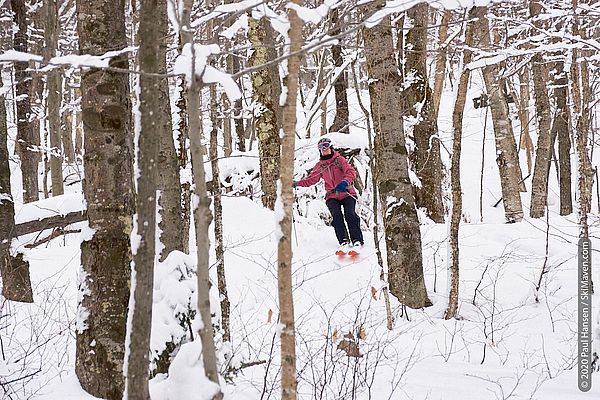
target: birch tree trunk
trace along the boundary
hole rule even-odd
[[[23,191],[23,201],[26,203],[39,200],[39,194],[38,171],[39,155],[37,152],[27,149],[34,147],[39,146],[40,142],[39,133],[34,130],[31,122],[32,109],[31,111],[31,75],[27,70],[28,66],[28,62],[15,62],[14,66],[16,86],[16,93],[17,99],[16,103],[17,135],[18,144],[17,148],[21,161]],[[18,29],[13,35],[14,50],[22,52],[28,52],[27,18],[26,5],[25,0],[11,0],[11,7],[14,14],[14,22]]]
[[[437,134],[437,121],[426,69],[427,57],[427,34],[429,7],[426,3],[422,3],[410,9],[407,14],[412,24],[406,38],[407,45],[404,49],[405,54],[404,74],[411,77],[410,83],[403,93],[407,102],[406,113],[419,121],[413,126],[413,133],[415,148],[411,156],[417,175],[421,182],[421,188],[417,188],[416,202],[418,207],[424,207],[427,211],[429,218],[438,223],[444,223],[444,209],[442,201],[441,190],[442,165],[440,157],[440,146]]]
[[[437,116],[439,112],[439,108],[443,91],[445,78],[447,55],[447,46],[446,42],[448,35],[448,24],[450,20],[451,11],[445,10],[440,21],[438,31],[438,47],[436,57],[433,96],[433,106],[434,114]]]
[[[347,83],[346,74],[344,73],[333,83],[334,87],[336,108],[336,112],[334,120],[330,130],[332,132],[338,132],[349,133],[349,112],[347,96]],[[343,22],[339,20],[339,13],[337,8],[335,8],[330,11],[330,20],[332,25],[331,36],[338,35],[341,31],[341,26]],[[343,65],[342,46],[338,43],[331,46],[332,57],[334,66],[338,68]]]
[[[547,199],[548,189],[548,174],[550,163],[551,150],[552,144],[550,130],[550,102],[547,87],[548,77],[548,70],[544,60],[542,54],[538,52],[532,57],[532,71],[534,84],[535,104],[538,132],[537,150],[532,181],[532,186],[530,216],[533,218],[539,218],[544,216]],[[532,18],[539,15],[542,10],[541,4],[535,0],[529,2],[529,8]],[[534,20],[534,24],[538,29],[542,28],[540,21]]]
[[[148,383],[149,377],[149,362],[153,296],[153,286],[155,253],[157,182],[158,168],[163,167],[157,159],[159,152],[159,142],[164,136],[164,115],[161,116],[164,98],[160,93],[167,79],[142,74],[139,78],[140,91],[139,108],[141,124],[137,157],[139,174],[138,178],[136,204],[136,222],[132,238],[139,236],[139,247],[133,250],[133,258],[131,280],[132,300],[129,304],[128,360],[125,373],[126,379],[125,400],[150,400]],[[164,6],[166,11],[166,4],[156,0],[140,0],[138,36],[139,40],[138,65],[141,71],[148,73],[161,73],[164,66],[164,53],[160,50],[163,31],[156,29],[156,14],[162,12],[157,8]],[[171,136],[171,129],[166,131]]]
[[[173,126],[171,114],[168,79],[165,77],[152,81],[156,88],[153,95],[158,96],[158,102],[161,106],[153,110],[153,116],[156,120],[155,131],[159,141],[158,158],[157,186],[160,191],[159,202],[160,221],[158,225],[160,229],[160,241],[162,248],[159,259],[163,261],[171,251],[176,250],[183,251],[186,247],[184,241],[187,236],[182,228],[183,224],[182,205],[182,191],[180,177],[179,165],[173,137]],[[159,54],[157,60],[156,71],[161,74],[167,74],[166,58],[168,31],[167,0],[154,0],[154,27],[158,32],[156,38],[159,44],[154,48]]]
[[[64,193],[62,166],[61,125],[61,119],[60,115],[61,111],[62,85],[62,72],[60,68],[56,68],[49,73],[47,77],[47,86],[48,90],[47,101],[47,113],[50,144],[52,151],[50,158],[50,166],[52,189],[52,195],[57,196]],[[57,0],[45,0],[45,6],[46,15],[45,26],[45,37],[44,58],[48,60],[55,56],[58,45],[58,5]]]
[[[192,57],[192,63],[191,80],[187,89],[187,106],[189,121],[190,150],[197,203],[193,211],[196,236],[197,258],[198,306],[202,322],[199,334],[201,340],[204,370],[208,379],[219,385],[216,354],[210,308],[209,252],[210,248],[209,235],[209,227],[212,220],[212,214],[210,210],[210,199],[208,195],[204,165],[204,152],[201,135],[200,98],[200,81],[196,74],[195,65],[195,53],[193,37],[190,20],[193,0],[184,0],[181,25],[181,35],[184,46],[190,46]],[[220,390],[213,396],[213,399],[222,399],[222,394]]]
[[[259,69],[251,74],[253,93],[253,99],[260,108],[259,114],[256,118],[256,130],[259,148],[261,185],[263,193],[262,200],[264,206],[272,210],[274,209],[277,196],[277,190],[276,183],[279,176],[280,160],[280,141],[279,134],[280,122],[277,117],[281,90],[278,66]],[[265,18],[258,20],[250,18],[249,22],[248,39],[253,47],[253,52],[248,61],[250,67],[263,65],[275,58],[273,32],[270,22]]]
[[[500,177],[504,209],[507,222],[516,222],[521,220],[523,215],[519,184],[521,180],[521,175],[516,145],[508,108],[499,78],[501,75],[498,64],[490,65],[483,67],[482,71],[490,105],[495,136],[497,160]],[[482,12],[482,16],[476,23],[476,31],[473,36],[478,39],[480,48],[489,50],[491,46],[489,21]]]
[[[471,62],[474,30],[473,21],[467,24],[465,35],[465,46],[463,52],[462,71],[459,80],[457,91],[457,95],[454,107],[452,119],[453,135],[453,150],[451,160],[451,180],[452,202],[450,226],[450,261],[449,263],[451,275],[450,287],[448,303],[448,307],[445,314],[445,319],[458,318],[459,276],[459,230],[462,213],[462,192],[460,178],[460,163],[462,135],[462,126],[463,116],[470,75],[470,69],[463,67]],[[469,19],[484,17],[485,8],[481,7],[473,7],[469,12]]]
[[[291,55],[288,61],[288,74],[286,78],[287,94],[283,110],[283,125],[282,156],[279,182],[281,197],[277,199],[279,211],[283,211],[279,216],[278,267],[278,291],[281,331],[280,335],[281,347],[281,400],[295,400],[297,396],[297,385],[294,308],[292,285],[292,247],[291,243],[292,231],[293,184],[295,140],[297,118],[296,114],[299,79],[299,69],[301,61],[301,54]],[[290,44],[290,55],[299,52],[303,42],[302,31],[303,22],[298,16],[295,10],[288,8],[287,13],[290,24],[289,34]],[[302,6],[301,0],[291,0],[295,5]]]
[[[369,88],[371,103],[371,113],[376,134],[375,140],[376,172],[380,199],[383,206],[383,217],[389,274],[390,292],[396,296],[400,302],[412,308],[419,308],[431,305],[424,282],[420,228],[415,206],[413,187],[409,178],[407,153],[401,115],[398,111],[398,106],[403,104],[401,96],[403,83],[398,74],[390,25],[390,18],[386,17],[380,24],[363,32],[365,53],[370,81]],[[376,8],[381,7],[382,1],[366,7],[366,15],[370,15]]]
[[[0,222],[0,267],[0,272],[2,280],[2,295],[8,300],[31,303],[33,302],[33,296],[29,272],[29,262],[24,260],[22,254],[13,257],[10,253],[11,242],[14,234],[14,229],[15,223],[14,202],[11,191],[9,158],[8,145],[8,132],[5,99],[4,95],[0,95]],[[0,78],[0,90],[2,87],[2,81]]]
[[[81,80],[81,100],[85,153],[84,159],[85,177],[83,188],[86,201],[89,225],[94,231],[92,238],[81,243],[82,270],[79,279],[80,300],[78,314],[85,317],[85,322],[77,327],[76,348],[76,373],[83,389],[94,396],[112,400],[121,399],[124,389],[123,366],[126,325],[126,311],[128,307],[131,253],[130,238],[134,205],[134,194],[132,176],[133,142],[129,81],[126,74],[96,69],[88,69],[83,72]],[[125,31],[125,1],[103,0],[93,1],[77,0],[77,14],[80,54],[101,55],[116,48],[127,47],[127,39]],[[118,68],[129,68],[126,54],[110,58],[109,65]]]

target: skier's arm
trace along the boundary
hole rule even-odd
[[[340,156],[339,158],[340,164],[342,168],[343,174],[343,180],[347,180],[348,184],[352,184],[353,183],[355,178],[356,178],[356,171],[354,168],[344,157]]]
[[[321,173],[319,163],[312,168],[311,172],[307,178],[303,179],[300,180],[296,182],[296,186],[305,187],[311,186],[317,183],[318,183],[321,178]]]

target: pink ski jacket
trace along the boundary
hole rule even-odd
[[[356,176],[356,171],[343,156],[334,150],[331,158],[326,160],[320,159],[311,171],[307,178],[297,181],[296,186],[306,187],[311,186],[319,182],[322,177],[324,181],[326,192],[326,200],[333,199],[342,200],[350,195],[357,197],[357,194],[352,184]],[[349,184],[347,192],[335,192],[335,186],[343,180],[346,180]]]

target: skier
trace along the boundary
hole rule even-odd
[[[317,183],[323,178],[326,191],[326,204],[333,218],[332,224],[340,247],[336,252],[337,255],[343,255],[347,253],[352,256],[358,255],[364,243],[362,232],[360,228],[360,219],[355,210],[357,193],[352,184],[356,176],[356,171],[341,154],[335,151],[329,138],[323,137],[318,142],[318,148],[320,152],[320,159],[311,171],[308,177],[294,182],[294,186],[307,187]],[[347,231],[345,221],[348,227]]]

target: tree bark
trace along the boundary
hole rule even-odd
[[[159,202],[160,221],[158,225],[160,229],[160,242],[162,246],[159,259],[163,261],[171,251],[176,250],[183,251],[185,247],[184,242],[185,236],[182,228],[183,224],[182,207],[181,201],[182,193],[178,160],[173,137],[173,126],[171,114],[168,79],[164,77],[153,81],[157,88],[153,94],[159,98],[157,103],[163,105],[152,110],[154,119],[156,117],[155,132],[159,141],[157,186],[160,191]],[[167,0],[154,0],[154,27],[158,32],[157,38],[158,44],[155,50],[159,52],[156,69],[159,74],[167,74],[166,58],[168,31]]]
[[[253,100],[262,107],[256,119],[256,133],[258,137],[261,184],[263,193],[262,198],[263,205],[273,211],[277,195],[276,183],[279,176],[280,154],[280,141],[279,134],[280,122],[278,118],[279,99],[281,91],[278,68],[277,66],[259,69],[251,74],[253,93]],[[253,47],[253,52],[248,61],[249,66],[257,66],[265,64],[275,58],[273,32],[271,25],[265,17],[260,20],[250,18],[249,22],[248,39]]]
[[[347,83],[346,74],[344,72],[334,83],[336,110],[335,118],[329,132],[338,132],[349,133],[349,112],[347,96]],[[339,12],[337,8],[335,8],[330,11],[330,20],[333,27],[331,31],[332,36],[338,35],[341,31],[341,24],[344,22],[339,20]],[[332,57],[334,66],[338,68],[342,66],[343,62],[342,51],[342,46],[338,43],[331,47]]]
[[[4,95],[0,95],[0,222],[0,267],[0,272],[2,280],[2,295],[9,300],[29,303],[33,302],[33,296],[29,272],[29,266],[28,262],[23,260],[22,254],[18,254],[15,258],[10,254],[10,250],[12,238],[15,237],[14,202],[11,191],[9,158],[8,145],[8,133],[5,100]],[[0,88],[3,86],[0,78]]]
[[[28,62],[15,62],[14,66],[16,86],[17,105],[16,107],[18,151],[21,161],[23,191],[23,201],[26,203],[38,200],[39,196],[38,169],[39,155],[34,148],[40,144],[39,132],[34,131],[32,124],[30,121],[32,113],[31,106],[31,75],[27,70],[28,66]],[[28,52],[27,17],[25,0],[11,0],[11,5],[14,16],[14,20],[18,30],[14,32],[13,43],[14,41],[14,50],[22,52]]]
[[[76,347],[76,373],[83,389],[94,396],[112,400],[121,399],[124,389],[123,366],[126,325],[126,314],[129,298],[129,289],[131,253],[130,238],[134,200],[132,173],[133,152],[129,82],[126,74],[92,68],[83,72],[81,83],[81,108],[86,152],[84,157],[85,179],[83,187],[88,209],[89,226],[95,231],[92,238],[81,243],[82,270],[79,280],[80,301],[79,308],[80,324],[77,328]],[[121,49],[128,45],[125,30],[125,1],[101,0],[95,1],[77,0],[77,13],[80,54],[100,55],[112,50]],[[121,55],[110,58],[109,65],[118,68],[128,68],[127,55]]]
[[[63,150],[63,155],[68,163],[73,163],[76,161],[72,135],[72,122],[74,113],[73,106],[71,103],[72,93],[72,88],[70,87],[68,78],[62,79],[64,86],[62,90],[63,99],[62,97],[61,120],[61,138]]]
[[[215,90],[214,86],[210,88],[211,104],[211,130],[209,156],[211,163],[211,167],[213,179],[212,190],[214,214],[215,249],[217,273],[218,288],[220,300],[221,322],[221,327],[223,330],[223,342],[231,342],[230,323],[230,304],[228,296],[225,270],[223,234],[222,206],[220,176],[218,158],[218,145],[217,141],[218,137],[216,89]]]
[[[410,83],[403,93],[407,102],[405,113],[417,119],[417,123],[413,126],[413,133],[415,148],[411,157],[417,175],[421,182],[421,187],[416,190],[416,201],[417,207],[424,207],[429,217],[437,223],[444,223],[444,209],[441,192],[442,165],[440,155],[440,146],[437,131],[437,120],[426,68],[427,60],[427,34],[429,7],[426,3],[422,3],[410,9],[407,14],[412,23],[412,27],[408,32],[406,39],[407,45],[404,49],[405,54],[404,75],[410,77]]]
[[[548,70],[541,53],[536,53],[532,59],[532,70],[534,85],[535,103],[538,131],[537,150],[532,181],[532,186],[530,216],[533,218],[539,218],[544,216],[547,199],[548,187],[548,173],[550,164],[551,150],[552,144],[550,130],[550,104],[548,92],[546,87],[548,80]],[[532,17],[539,15],[542,10],[541,4],[536,0],[532,0],[529,5],[530,13]],[[534,20],[534,26],[541,29],[542,27],[539,21]]]
[[[433,96],[433,106],[434,114],[437,116],[439,112],[439,108],[443,91],[445,78],[447,55],[447,47],[446,42],[448,35],[448,24],[450,20],[451,12],[450,10],[445,10],[440,21],[438,31],[438,47],[436,57]]]
[[[297,396],[297,382],[295,336],[295,325],[292,283],[292,248],[291,244],[292,230],[293,184],[295,142],[297,115],[297,101],[299,81],[299,69],[301,61],[301,55],[297,54],[288,58],[288,74],[286,78],[287,94],[283,110],[283,133],[281,166],[279,179],[281,196],[277,201],[283,212],[279,217],[278,266],[278,294],[281,330],[280,334],[281,346],[281,400],[295,400]],[[290,54],[298,53],[303,43],[302,30],[303,23],[298,16],[295,10],[288,8],[287,13],[290,24],[289,34],[290,42]],[[302,0],[291,0],[297,5],[302,6]]]
[[[202,322],[202,326],[199,332],[202,348],[204,370],[207,378],[218,385],[219,381],[213,328],[211,317],[209,291],[210,287],[209,270],[209,257],[210,245],[208,232],[212,217],[207,189],[204,165],[204,149],[202,144],[200,106],[200,82],[195,69],[195,51],[190,19],[193,0],[184,0],[180,35],[185,46],[190,46],[192,56],[191,77],[187,90],[188,97],[187,101],[189,121],[190,150],[197,203],[193,211],[196,236],[197,258],[198,306]],[[222,394],[220,390],[214,395],[213,399],[222,399]]]
[[[47,101],[47,113],[50,144],[52,151],[50,155],[50,166],[52,189],[52,195],[57,196],[64,193],[62,165],[61,128],[61,123],[62,73],[61,69],[57,68],[49,72],[47,79],[47,86],[48,90]],[[48,60],[55,56],[58,43],[59,28],[58,21],[58,5],[57,0],[44,0],[46,13],[45,28],[45,39],[44,58]]]
[[[451,160],[451,180],[452,204],[450,226],[450,258],[449,262],[451,279],[449,286],[448,305],[445,315],[445,319],[458,318],[459,278],[459,229],[462,216],[462,192],[460,178],[460,164],[463,116],[470,75],[470,70],[464,66],[470,63],[472,59],[472,53],[471,49],[473,44],[474,26],[472,21],[467,24],[465,35],[465,46],[463,52],[463,68],[459,80],[452,118],[453,136],[453,150]],[[469,12],[470,19],[483,17],[486,8],[480,7],[473,7]]]
[[[132,238],[139,239],[139,247],[133,249],[133,258],[131,280],[132,300],[129,305],[128,359],[127,361],[125,398],[129,400],[150,400],[148,383],[149,377],[149,362],[153,296],[153,285],[155,254],[157,178],[166,166],[160,161],[159,146],[165,139],[169,139],[173,148],[170,161],[175,161],[175,171],[178,172],[170,125],[170,117],[165,117],[165,95],[168,106],[168,93],[160,93],[166,89],[166,79],[140,74],[139,81],[140,88],[139,107],[141,124],[139,136],[138,155],[138,178],[136,204],[136,222]],[[141,71],[151,73],[166,73],[164,46],[163,42],[166,29],[162,29],[160,20],[158,30],[155,22],[164,14],[166,20],[166,0],[140,0],[138,36],[139,42],[138,63]],[[167,216],[177,218],[180,214]],[[179,196],[174,200],[179,205]]]
[[[363,32],[365,52],[370,83],[371,113],[376,134],[375,141],[376,171],[381,203],[384,208],[383,217],[389,274],[390,291],[397,297],[400,302],[412,308],[419,308],[431,305],[425,286],[423,271],[420,228],[415,206],[413,187],[409,178],[407,153],[401,115],[398,111],[398,105],[403,105],[401,96],[403,83],[397,72],[390,22],[390,18],[386,17],[380,24]],[[377,8],[381,7],[382,1],[366,8],[366,15],[370,15]]]
[[[521,220],[523,215],[519,184],[521,176],[516,144],[508,108],[502,88],[502,83],[499,79],[501,73],[498,64],[485,66],[482,71],[490,105],[495,136],[497,160],[500,177],[503,203],[507,222],[516,222]],[[490,50],[491,46],[489,20],[483,15],[476,23],[475,38],[478,38],[480,47]]]
[[[559,173],[560,209],[560,215],[567,215],[573,212],[572,204],[571,181],[571,165],[570,154],[571,150],[570,127],[570,113],[567,105],[568,89],[568,82],[567,73],[564,69],[564,62],[562,59],[555,63],[554,74],[553,78],[554,84],[554,94],[557,109],[555,118],[553,122],[553,131],[556,131],[558,139]]]
[[[521,129],[521,146],[525,148],[527,160],[528,173],[531,173],[533,150],[533,145],[529,130],[529,71],[525,66],[520,74],[519,73],[520,88],[519,117]]]

